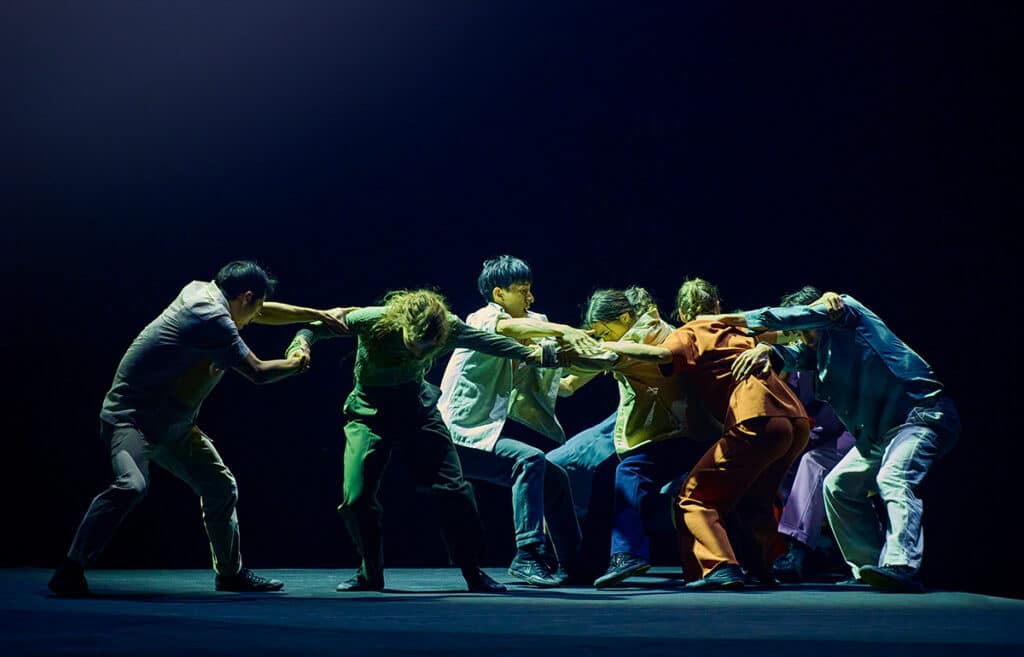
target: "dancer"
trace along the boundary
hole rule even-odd
[[[882,590],[919,593],[925,589],[918,576],[923,554],[923,539],[921,486],[934,461],[949,451],[958,439],[960,426],[957,412],[931,367],[920,356],[895,335],[877,315],[851,296],[828,292],[809,304],[780,308],[764,308],[745,313],[720,316],[717,321],[758,330],[799,330],[802,341],[791,345],[764,345],[734,363],[734,374],[738,379],[768,367],[769,357],[779,358],[786,369],[814,371],[817,381],[817,397],[830,402],[857,442],[824,480],[826,512],[837,543],[854,577]],[[883,533],[868,495],[876,491],[884,503],[888,522]]]
[[[615,472],[611,535],[610,557],[606,571],[592,583],[599,589],[614,586],[650,568],[650,546],[643,519],[651,513],[650,501],[662,486],[688,470],[706,449],[708,440],[695,439],[691,416],[696,417],[699,408],[689,408],[685,381],[680,377],[667,375],[654,363],[622,358],[611,369],[619,385],[620,399],[613,436],[613,441],[619,462]],[[597,290],[587,304],[586,323],[598,338],[613,343],[620,341],[645,345],[659,345],[673,333],[674,327],[661,319],[652,297],[642,288],[633,287],[627,290]]]
[[[392,450],[402,448],[417,483],[429,484],[437,496],[443,533],[455,564],[460,567],[470,592],[502,592],[506,588],[479,570],[478,561],[482,545],[482,530],[474,494],[464,475],[450,435],[437,409],[438,389],[424,381],[424,375],[437,358],[459,347],[532,364],[557,365],[554,349],[523,345],[512,339],[470,327],[449,312],[443,298],[431,290],[397,291],[386,296],[383,305],[358,309],[346,314],[347,332],[318,322],[299,331],[286,353],[306,353],[317,340],[352,335],[358,339],[353,388],[346,401],[343,499],[338,509],[362,559],[356,575],[338,585],[338,591],[379,591],[384,589],[384,569],[378,489]]]
[[[84,569],[95,563],[125,516],[148,493],[150,461],[187,483],[199,496],[213,561],[217,591],[273,591],[283,588],[282,581],[264,579],[242,565],[236,509],[237,491],[235,480],[207,435],[195,423],[201,405],[229,367],[256,383],[269,383],[305,370],[309,358],[301,352],[287,359],[263,361],[256,357],[238,334],[248,323],[281,324],[318,320],[341,329],[340,310],[326,311],[264,301],[273,292],[277,281],[251,261],[234,261],[221,268],[213,282],[195,281],[184,287],[174,301],[134,339],[121,361],[100,413],[100,436],[109,449],[115,481],[92,501],[82,520],[66,558],[50,580],[49,588],[59,596],[89,595]]]
[[[455,349],[444,372],[438,409],[453,437],[466,479],[477,479],[511,488],[517,551],[507,573],[533,586],[551,587],[566,581],[580,543],[580,531],[573,508],[573,500],[566,471],[546,459],[544,452],[565,442],[565,434],[554,413],[559,387],[561,369],[540,370],[509,358],[501,358],[470,349]],[[581,352],[594,349],[598,343],[580,329],[547,321],[547,316],[529,310],[534,301],[531,271],[526,261],[507,255],[484,261],[477,288],[487,304],[467,317],[466,323],[473,328],[505,336],[528,343],[543,338],[558,338]],[[511,438],[507,419],[526,430],[517,434],[522,439]],[[545,521],[555,555],[549,554],[545,534]]]
[[[804,409],[791,390],[769,368],[761,376],[738,382],[731,375],[728,368],[738,355],[754,347],[754,340],[741,330],[718,322],[695,320],[697,315],[721,311],[718,290],[704,279],[686,280],[677,296],[678,315],[683,324],[659,346],[619,343],[604,346],[622,354],[670,365],[674,374],[686,373],[708,412],[725,428],[720,439],[698,460],[683,483],[674,510],[684,576],[691,590],[742,589],[746,580],[723,524],[723,515],[735,510],[748,572],[766,586],[775,583],[771,575],[771,552],[777,528],[771,503],[785,473],[808,441],[809,426]]]

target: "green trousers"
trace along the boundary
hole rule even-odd
[[[443,536],[454,564],[463,568],[477,566],[482,549],[482,527],[473,490],[463,476],[460,462],[447,428],[433,403],[425,406],[416,391],[407,386],[381,389],[370,398],[361,393],[358,403],[346,403],[343,498],[338,508],[362,559],[362,573],[371,581],[382,578],[383,560],[381,524],[382,510],[378,493],[383,474],[393,451],[398,448],[404,455],[417,486],[429,486],[436,496]]]

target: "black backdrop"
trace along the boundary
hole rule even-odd
[[[575,321],[593,287],[645,284],[670,311],[675,288],[689,274],[717,282],[728,308],[758,307],[805,283],[851,293],[874,309],[933,365],[963,412],[964,438],[928,481],[926,575],[934,585],[1019,594],[1018,495],[1016,272],[1011,269],[1012,225],[1021,210],[1017,172],[1020,79],[1010,71],[1020,27],[1018,10],[931,3],[925,7],[740,5],[498,2],[374,2],[276,3],[73,2],[6,3],[0,23],[0,172],[5,300],[6,517],[0,566],[56,564],[87,502],[107,481],[106,457],[96,437],[98,407],[121,354],[134,335],[191,279],[208,279],[228,259],[258,258],[281,278],[280,300],[319,306],[368,304],[391,288],[437,285],[461,316],[479,306],[474,281],[482,259],[505,252],[528,259],[535,271],[536,308],[562,321]],[[229,374],[205,405],[201,419],[240,481],[244,554],[253,567],[348,567],[356,558],[334,510],[340,485],[340,405],[351,384],[347,345],[338,341],[316,349],[314,369],[301,378],[259,388]],[[181,483],[157,471],[150,497],[126,523],[101,565],[115,567],[203,567],[209,563],[196,502]],[[424,498],[391,477],[385,497],[390,565],[441,566],[443,551]],[[480,484],[478,490],[489,527],[488,563],[504,563],[512,553],[507,491]],[[615,387],[604,381],[560,405],[564,425],[573,433],[603,418],[614,408]],[[242,334],[263,358],[279,353],[293,332],[288,328],[250,327]]]

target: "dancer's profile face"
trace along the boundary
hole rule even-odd
[[[595,338],[604,341],[615,341],[621,338],[635,323],[635,319],[628,313],[624,313],[617,318],[609,321],[594,321],[591,326]]]
[[[239,330],[243,328],[255,318],[261,312],[266,296],[256,299],[253,292],[249,291],[239,295],[238,299],[239,303],[232,308],[231,316]]]
[[[507,288],[496,287],[493,292],[493,298],[508,314],[514,318],[519,318],[526,317],[529,308],[535,300],[532,291],[530,282],[518,282],[512,284]]]

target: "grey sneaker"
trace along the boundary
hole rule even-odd
[[[703,578],[685,584],[685,590],[699,590],[703,591],[722,590],[742,590],[745,585],[745,578],[742,570],[737,564],[723,563],[716,567]]]
[[[630,577],[643,573],[651,568],[651,564],[640,557],[630,553],[621,552],[611,555],[607,571],[593,582],[594,588],[608,588],[620,584]]]
[[[915,569],[905,565],[886,565],[882,566],[865,566],[860,569],[861,580],[874,588],[887,592],[906,593],[923,593],[925,589],[919,578]]]
[[[226,576],[218,574],[215,579],[215,589],[219,591],[240,592],[263,592],[278,591],[284,588],[284,584],[280,580],[263,578],[257,575],[251,570],[244,567],[237,575]]]
[[[520,548],[508,569],[508,574],[533,586],[546,588],[559,586],[560,581],[550,570],[539,544],[532,544]]]

